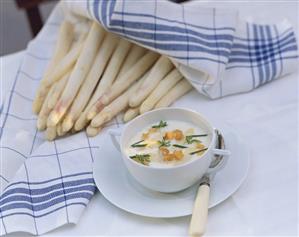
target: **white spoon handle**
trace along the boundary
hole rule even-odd
[[[189,229],[189,235],[193,237],[198,237],[203,235],[205,231],[206,227],[208,211],[209,197],[210,189],[209,185],[205,184],[201,184],[199,188],[197,194],[193,209],[190,226]]]

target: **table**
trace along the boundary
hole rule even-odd
[[[190,95],[200,104],[190,106],[205,113],[215,124],[219,124],[219,118],[239,131],[240,136],[246,141],[251,151],[251,167],[247,178],[241,188],[230,198],[220,205],[210,210],[207,235],[261,235],[282,234],[296,234],[298,200],[297,199],[297,162],[296,155],[298,143],[297,134],[298,90],[297,75],[294,74],[274,82],[251,93],[228,97],[221,100],[210,101],[198,95],[194,91]],[[77,226],[66,226],[49,233],[49,236],[58,235],[118,235],[122,234],[133,235],[145,234],[150,235],[186,235],[190,217],[170,219],[157,219],[145,218],[130,214],[118,209],[105,200],[98,192],[90,203]],[[16,72],[17,65],[22,57],[22,53],[1,57],[2,76],[6,81],[10,81]],[[219,114],[219,108],[225,108],[225,113]],[[184,98],[176,104],[184,105]]]
[[[201,112],[217,126],[225,125],[237,130],[241,138],[245,141],[251,152],[251,165],[247,179],[236,193],[223,203],[210,210],[206,235],[298,235],[298,229],[298,107],[298,72],[280,79],[249,93],[227,97],[220,100],[209,100],[193,91],[187,96],[192,98],[193,103],[186,105],[186,96],[179,101],[175,105],[194,109]],[[167,219],[157,219],[141,217],[127,213],[113,206],[98,192],[87,207],[78,225],[74,226],[65,226],[49,233],[45,236],[101,235],[160,236],[186,236],[190,217]],[[265,3],[234,3],[234,7],[239,8],[241,13],[254,13],[257,21],[272,16],[272,20],[277,21],[284,15],[288,15],[291,21],[296,25],[296,3],[285,4],[276,2],[271,5]],[[7,91],[16,72],[17,66],[21,59],[23,52],[1,58],[1,89]],[[231,5],[217,2],[215,6],[231,7]],[[261,7],[267,7],[267,11],[261,11]],[[10,236],[17,236],[17,233]]]

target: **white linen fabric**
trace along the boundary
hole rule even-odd
[[[35,128],[36,118],[31,111],[32,98],[52,53],[60,23],[65,16],[63,8],[60,4],[54,11],[38,37],[29,44],[12,85],[5,98],[5,102],[2,108],[0,120],[1,128],[0,132],[1,144],[1,170],[0,229],[2,234],[18,231],[23,231],[35,234],[42,234],[68,223],[77,223],[82,212],[95,192],[95,187],[92,175],[92,163],[95,149],[104,144],[99,142],[101,137],[90,139],[83,133],[53,142],[44,142],[42,135]],[[279,52],[280,58],[275,53],[275,65],[282,66],[274,72],[274,65],[267,74],[266,66],[272,61],[251,68],[255,73],[248,74],[248,66],[240,67],[238,73],[237,68],[232,68],[231,72],[235,70],[236,74],[230,80],[237,80],[229,88],[229,92],[222,90],[230,79],[225,79],[221,74],[226,74],[227,70],[217,58],[216,62],[204,59],[190,59],[190,49],[180,51],[167,49],[159,49],[157,40],[156,46],[145,44],[145,46],[163,53],[169,56],[177,63],[178,67],[199,91],[213,98],[225,95],[249,90],[292,70],[297,56],[294,34],[286,23],[275,27],[278,31],[276,46],[270,45]],[[79,1],[79,5],[72,4],[70,9],[81,9],[73,11],[94,17],[110,30],[113,30],[107,22],[111,20],[109,14],[103,14],[103,9],[110,10],[117,12],[124,7],[121,3],[125,2],[129,4],[120,12],[125,13],[127,8],[139,12],[150,10],[150,6],[140,8],[139,4],[133,5],[131,1]],[[237,20],[234,12],[217,14],[218,10],[204,9],[208,18],[212,15],[219,20],[219,27],[224,28],[227,35],[231,37],[228,44],[232,45],[226,49],[234,47],[234,35]],[[165,2],[158,3],[147,1],[155,4],[157,8],[166,9],[176,17],[177,9],[184,9],[192,19],[197,19],[195,10]],[[120,126],[121,121],[117,118],[106,126],[113,127]],[[117,32],[132,40],[140,42],[129,35],[127,28],[124,32]],[[248,75],[264,75],[259,77],[256,85]],[[255,41],[262,45],[263,40],[257,40],[250,38],[249,42],[256,48]],[[262,37],[267,30],[257,27],[257,31]],[[172,19],[170,23],[181,27],[182,23]],[[184,36],[190,40],[192,36],[187,36],[189,31],[188,24]],[[287,50],[283,52],[279,48],[284,47],[285,42]],[[229,59],[219,55],[229,64]],[[208,24],[212,24],[206,19],[201,19]],[[155,16],[160,17],[157,11]],[[114,19],[118,22],[116,14]],[[230,49],[225,53],[229,55]],[[239,79],[244,78],[244,83]],[[154,29],[146,29],[150,32]],[[197,78],[198,73],[202,75]],[[216,44],[216,51],[219,50]],[[201,85],[204,79],[205,84]]]

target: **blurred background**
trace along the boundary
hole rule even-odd
[[[34,36],[38,31],[42,24],[47,18],[58,1],[56,0],[0,0],[0,56],[18,51],[25,49],[27,44]]]
[[[56,4],[59,0],[0,0],[0,56],[1,56],[15,52],[25,49],[28,43],[38,32]],[[183,2],[189,0],[170,0],[176,2]]]

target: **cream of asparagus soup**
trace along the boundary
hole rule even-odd
[[[125,149],[125,151],[129,158],[146,166],[161,167],[165,167],[174,166],[191,161],[192,160],[200,158],[208,148],[210,141],[210,135],[203,129],[191,123],[177,120],[170,120],[166,121],[161,121],[144,128],[131,139]]]

